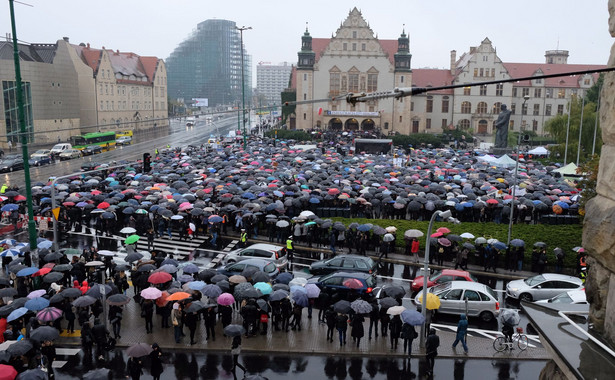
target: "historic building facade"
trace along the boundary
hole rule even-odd
[[[292,82],[296,87],[297,101],[328,99],[349,93],[390,91],[397,87],[434,87],[475,83],[601,68],[605,65],[568,64],[568,50],[546,50],[544,63],[509,63],[501,61],[491,41],[486,37],[479,46],[472,47],[458,58],[455,50],[451,51],[449,69],[412,69],[408,35],[404,33],[396,40],[377,39],[358,10],[354,8],[332,38],[312,38],[307,30],[302,37],[302,47]],[[530,130],[543,136],[545,122],[556,115],[566,113],[570,98],[583,95],[598,80],[598,74],[541,79],[431,91],[398,100],[385,99],[351,105],[344,100],[332,100],[297,105],[295,128],[368,129],[380,128],[382,133],[438,133],[457,128],[488,138],[494,133],[494,125],[502,104],[506,104],[511,111],[510,130]]]

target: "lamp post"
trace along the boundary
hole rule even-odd
[[[519,133],[517,141],[517,151],[513,183],[512,191],[511,210],[509,218],[508,234],[507,241],[507,245],[510,245],[512,231],[512,227],[514,218],[514,211],[515,205],[514,201],[518,178],[518,172],[520,149],[520,140],[522,135]],[[528,95],[524,95],[524,101],[522,107],[523,111],[525,105],[527,101],[531,97]],[[523,128],[523,112],[522,112],[521,119],[521,128]]]
[[[427,292],[429,264],[430,245],[430,240],[433,224],[435,220],[438,216],[445,220],[451,221],[455,223],[460,223],[457,219],[451,217],[452,214],[450,210],[446,210],[444,211],[437,211],[432,214],[428,227],[426,239],[424,262],[424,273],[423,280],[424,280],[422,292],[422,313],[423,317],[426,317],[427,307],[426,309],[427,301]],[[424,347],[425,341],[425,324],[421,325],[420,342],[420,347]]]
[[[245,151],[247,144],[247,138],[245,116],[245,91],[244,68],[244,59],[243,36],[243,30],[252,30],[252,27],[247,27],[244,26],[240,27],[235,28],[240,31],[240,38],[241,60],[241,78],[242,84],[241,82],[242,94],[242,109],[243,143],[243,147]]]

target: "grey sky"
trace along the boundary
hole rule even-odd
[[[176,46],[189,35],[199,22],[213,18],[233,20],[240,26],[250,26],[254,29],[244,32],[244,41],[247,50],[253,57],[254,66],[260,61],[275,63],[286,61],[295,63],[306,21],[313,37],[330,38],[353,6],[357,6],[378,37],[384,39],[397,39],[404,25],[409,34],[413,68],[428,67],[448,68],[450,50],[457,50],[458,56],[487,37],[493,42],[501,59],[507,62],[544,62],[544,51],[558,48],[570,51],[569,63],[605,64],[613,41],[608,32],[607,0],[523,0],[505,1],[483,0],[398,0],[342,1],[246,0],[224,1],[196,0],[111,0],[99,2],[88,0],[22,0],[34,7],[16,3],[17,35],[21,41],[33,43],[49,43],[68,35],[72,43],[88,42],[95,48],[103,47],[166,59]],[[0,11],[4,33],[10,33],[9,2],[5,1]]]

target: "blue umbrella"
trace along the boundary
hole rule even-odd
[[[211,298],[215,298],[221,295],[222,294],[222,290],[218,285],[212,284],[207,284],[202,288],[201,293],[204,295]],[[194,281],[190,283],[188,284],[191,284],[195,282],[200,282],[198,281]]]
[[[246,192],[241,195],[242,198],[247,199],[254,199],[256,198],[256,194],[255,196],[254,194],[250,192]]]
[[[3,206],[2,207],[0,210],[3,212],[10,212],[18,209],[19,207],[18,205],[14,204],[7,204]]]
[[[278,283],[288,284],[294,277],[294,276],[292,273],[288,272],[285,272],[281,273],[277,276],[276,281]]]
[[[367,224],[362,224],[357,227],[358,232],[359,231],[362,232],[366,232],[370,230],[371,230],[372,226]]]
[[[191,263],[186,265],[182,268],[182,269],[184,273],[190,274],[199,272],[199,269],[195,264]]]
[[[29,310],[34,311],[39,311],[49,306],[50,301],[42,297],[36,297],[38,298],[31,299],[26,302],[24,306],[26,308]]]
[[[219,223],[223,221],[223,218],[221,216],[215,215],[213,215],[209,217],[208,220],[210,223]]]
[[[414,310],[407,309],[402,312],[400,316],[403,322],[409,324],[413,326],[421,325],[425,322],[425,318],[422,314],[415,310]]]
[[[514,247],[522,247],[526,244],[525,243],[523,240],[519,239],[514,239],[509,243]]]
[[[497,242],[493,244],[493,247],[499,250],[502,250],[507,248],[507,245],[505,243],[501,242]]]
[[[313,197],[309,199],[309,203],[314,204],[319,204],[320,202],[321,201],[317,198],[316,198]]]
[[[5,245],[12,246],[16,244],[18,242],[14,239],[2,239],[4,240],[0,240],[0,245]]]
[[[26,307],[21,307],[11,312],[7,318],[7,322],[11,322],[20,318],[24,315],[29,311]]]
[[[290,289],[292,294],[298,293],[302,293],[307,294],[307,290],[302,286],[296,285],[294,285],[290,287]]]
[[[307,307],[309,303],[309,301],[306,293],[300,292],[296,292],[292,294],[292,298],[295,303],[296,304],[302,307]]]
[[[188,287],[193,290],[201,290],[208,285],[203,281],[192,281],[188,283]]]
[[[52,247],[53,246],[53,242],[49,240],[47,240],[37,243],[37,247],[40,249],[48,249]]]
[[[17,249],[7,249],[9,250],[2,251],[0,254],[0,256],[5,257],[12,257],[19,256],[21,253],[21,251]]]
[[[28,268],[21,269],[17,274],[18,277],[22,277],[29,276],[35,273],[40,269],[36,267],[26,267]]]

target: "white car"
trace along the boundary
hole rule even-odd
[[[51,155],[51,150],[47,149],[40,149],[31,154],[30,157],[32,159],[48,157]]]
[[[535,302],[537,303],[542,303],[565,304],[588,304],[585,290],[574,290],[570,291],[567,291],[549,299],[541,300]]]
[[[515,280],[508,283],[506,289],[506,296],[514,299],[518,299],[525,302],[530,302],[538,300],[548,299],[567,291],[574,290],[581,290],[584,286],[581,279],[577,277],[566,275],[551,273],[543,273],[545,274],[535,276],[522,280]]]
[[[130,145],[132,140],[133,139],[129,136],[122,136],[116,139],[116,145]]]
[[[224,260],[224,264],[229,264],[248,259],[257,258],[266,260],[274,263],[277,268],[281,270],[286,267],[288,261],[284,247],[272,244],[258,243],[245,248],[236,250],[228,253]]]
[[[62,160],[66,160],[76,158],[80,158],[82,155],[81,151],[77,149],[69,149],[59,154],[59,159]]]
[[[499,315],[500,307],[497,296],[493,290],[488,286],[477,282],[459,281],[451,281],[429,288],[428,292],[435,294],[440,298],[441,306],[436,312],[446,314],[459,315],[466,312],[466,305],[465,301],[467,298],[467,317],[477,317],[486,322],[491,321]],[[423,292],[419,292],[414,299],[418,311],[422,310],[422,296]]]

